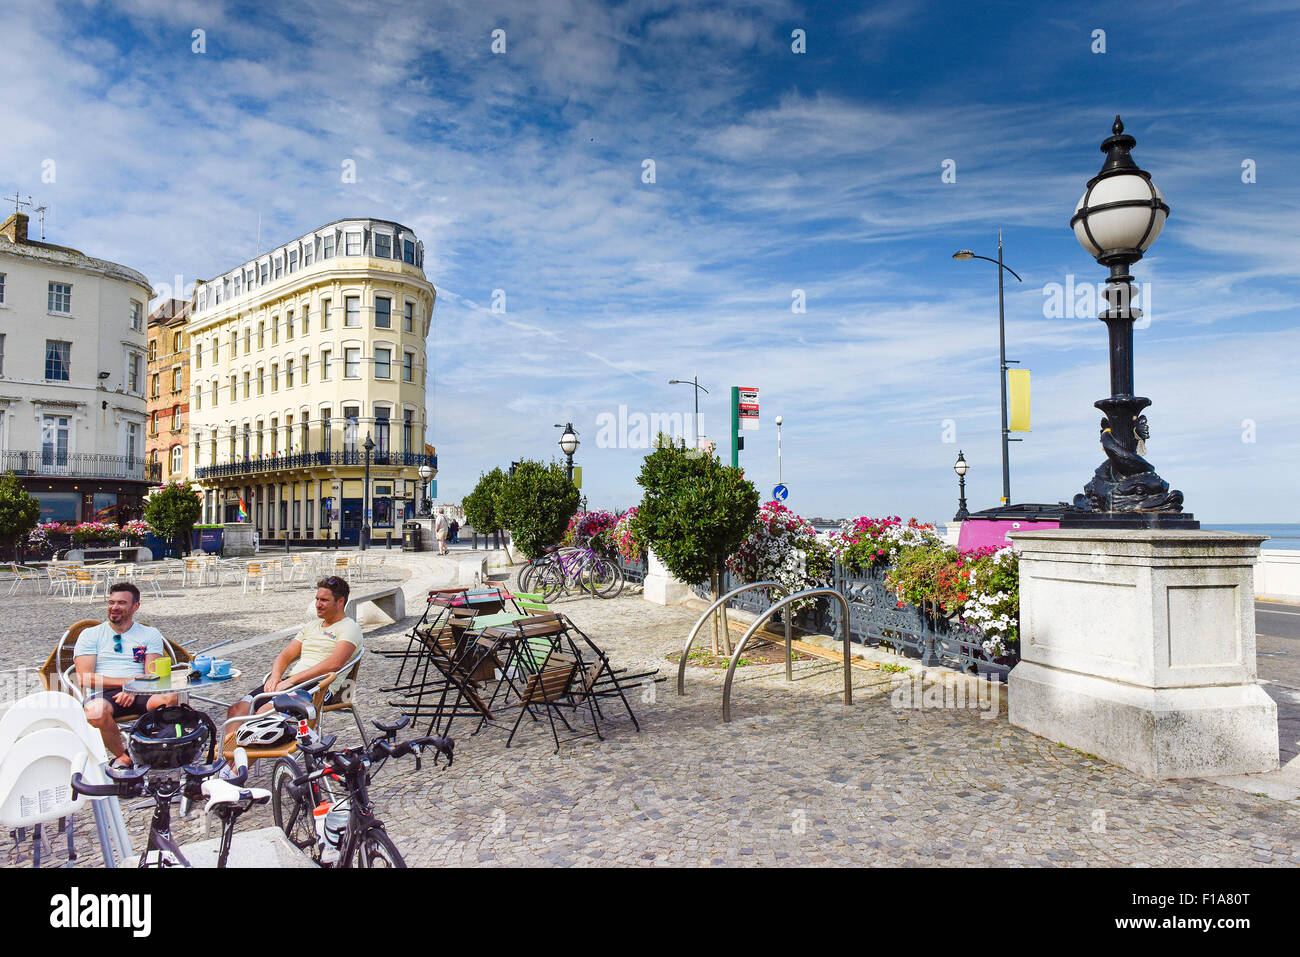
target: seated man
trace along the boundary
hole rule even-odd
[[[262,694],[283,691],[306,680],[337,671],[363,646],[360,627],[355,620],[345,617],[344,612],[350,589],[346,580],[331,576],[317,582],[315,607],[318,618],[301,629],[296,637],[291,639],[275,660],[266,681],[228,709],[228,719],[249,714],[255,697]],[[266,699],[259,709],[259,713],[271,710],[271,699]],[[230,730],[228,737],[234,736],[237,725]]]
[[[134,621],[134,617],[140,605],[140,592],[133,583],[117,582],[109,587],[107,621],[81,631],[74,648],[76,681],[88,696],[83,704],[88,722],[100,731],[105,747],[121,766],[131,764],[117,722],[118,718],[143,715],[146,711],[177,703],[176,694],[131,694],[121,690],[128,680],[152,673],[152,663],[165,654],[163,638],[157,629]]]

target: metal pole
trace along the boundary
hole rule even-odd
[[[738,407],[739,387],[731,387],[731,411],[730,415],[731,421],[730,435],[731,447],[731,467],[738,468],[738,442],[739,422]]]
[[[782,427],[779,423],[777,426],[778,434],[778,484],[783,484],[782,471]]]
[[[566,453],[567,459],[566,473],[569,481],[573,481],[573,453]]]
[[[369,481],[370,459],[370,448],[365,448],[365,460],[363,491],[363,524],[361,530],[361,539],[360,546],[363,551],[367,549],[370,528],[369,523],[369,512],[370,508],[369,501],[370,486]]]
[[[698,401],[699,392],[698,375],[694,373],[693,377],[694,407],[694,443],[697,449],[700,445],[700,437]]]
[[[1010,505],[1008,422],[1007,399],[1007,382],[1006,378],[1007,366],[1005,354],[1004,288],[1002,259],[1003,251],[1002,234],[999,228],[998,243],[998,260],[1000,371],[1002,447],[1003,485],[1002,505]]]

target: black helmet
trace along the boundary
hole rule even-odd
[[[135,722],[129,734],[127,744],[132,761],[138,767],[147,765],[156,770],[172,770],[195,764],[205,744],[210,744],[213,740],[211,719],[188,705],[173,705],[149,711]]]

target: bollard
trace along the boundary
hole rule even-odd
[[[385,546],[386,550],[391,549],[392,545],[392,534],[391,530],[387,532],[387,537]]]

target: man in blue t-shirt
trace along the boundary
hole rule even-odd
[[[131,694],[122,690],[127,681],[152,673],[152,662],[166,654],[162,637],[157,629],[133,621],[140,602],[139,590],[133,583],[117,582],[108,591],[108,620],[96,626],[85,629],[77,639],[74,648],[76,680],[87,696],[84,703],[85,713],[90,723],[100,731],[105,747],[123,766],[131,763],[116,722],[122,717],[143,715],[146,711],[177,703],[176,694]]]

